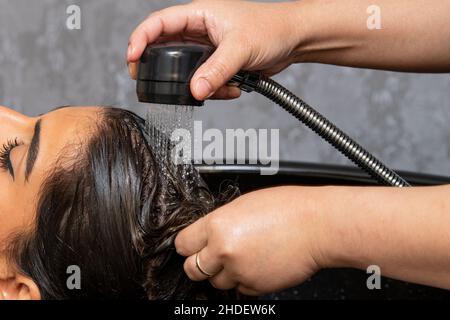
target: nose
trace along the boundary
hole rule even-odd
[[[33,128],[34,118],[28,117],[18,112],[8,108],[4,106],[0,106],[0,143],[2,144],[10,139],[19,138],[24,135],[28,135],[30,130]]]

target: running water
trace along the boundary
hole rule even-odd
[[[148,108],[146,119],[146,129],[149,136],[155,158],[160,166],[163,176],[166,176],[172,172],[180,176],[188,193],[191,194],[198,182],[198,173],[193,164],[192,153],[179,150],[180,154],[175,154],[175,146],[181,142],[180,139],[190,142],[193,135],[193,114],[194,106],[168,105],[153,105]],[[176,132],[178,134],[172,135],[176,129],[184,129]],[[187,147],[192,150],[191,142]]]

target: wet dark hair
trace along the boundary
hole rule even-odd
[[[149,140],[145,133],[145,121],[132,112],[115,108],[102,108],[96,128],[86,143],[71,147],[76,154],[70,157],[72,161],[61,158],[60,163],[48,175],[41,187],[35,223],[32,230],[14,240],[11,252],[12,260],[20,271],[35,281],[43,299],[114,299],[118,298],[133,299],[198,299],[234,297],[234,293],[215,290],[208,282],[196,283],[189,280],[183,270],[184,258],[177,254],[174,247],[174,238],[179,231],[237,194],[236,188],[232,187],[218,198],[213,196],[200,178],[194,192],[188,190],[176,170],[163,174],[160,163],[155,159]],[[69,276],[66,269],[74,264],[81,269],[81,289],[69,289],[66,283]]]

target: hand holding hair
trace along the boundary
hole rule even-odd
[[[295,187],[279,187],[249,193],[214,211],[180,232],[175,241],[177,252],[187,258],[184,265],[185,271],[191,280],[200,281],[208,279],[215,288],[226,290],[236,287],[242,294],[253,295],[276,291],[304,281],[321,267],[321,251],[319,239],[324,231],[319,229],[315,213],[311,211],[312,203],[308,204],[308,194],[312,193],[305,188]]]

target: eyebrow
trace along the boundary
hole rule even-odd
[[[25,181],[29,182],[28,181],[29,177],[31,174],[39,152],[40,143],[41,123],[41,119],[40,119],[35,123],[34,133],[28,151],[28,153],[26,162]]]

